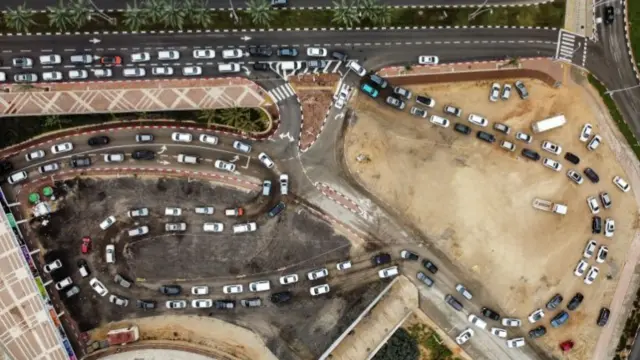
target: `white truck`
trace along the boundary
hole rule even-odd
[[[533,200],[533,207],[540,210],[549,212],[553,212],[557,214],[564,215],[567,213],[568,208],[565,204],[554,203],[550,201],[537,198]]]
[[[539,133],[554,129],[562,126],[566,124],[566,119],[564,115],[559,115],[550,118],[535,122],[531,126],[533,133]]]

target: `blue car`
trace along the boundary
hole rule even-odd
[[[379,95],[379,91],[368,84],[363,84],[361,87],[362,91],[366,93],[368,95],[373,98],[375,98]]]
[[[551,320],[551,325],[554,329],[564,324],[568,321],[569,317],[569,315],[566,311],[562,311]]]

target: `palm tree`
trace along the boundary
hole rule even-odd
[[[375,14],[374,18],[371,19],[374,24],[384,26],[388,25],[391,21],[391,16],[392,12],[390,7],[387,5],[379,5],[375,10]]]
[[[368,19],[372,22],[374,22],[378,14],[377,11],[378,7],[380,6],[377,0],[359,0],[356,2],[360,17],[360,19]]]
[[[60,116],[56,115],[50,115],[45,118],[44,125],[45,129],[57,128],[62,129],[64,125],[70,123],[70,120],[65,118],[61,118]]]
[[[272,21],[273,11],[271,6],[268,0],[250,0],[246,2],[247,8],[246,10],[250,17],[252,22],[256,25],[268,27],[270,22]]]
[[[250,108],[233,107],[219,110],[219,114],[220,122],[225,125],[232,127],[237,128],[244,131],[253,131],[248,129],[250,122]]]
[[[133,5],[127,4],[127,7],[123,15],[124,18],[123,22],[126,27],[131,31],[138,31],[146,25],[148,20],[144,9],[139,8],[136,1],[134,0]]]
[[[167,1],[163,0],[145,0],[144,5],[144,13],[147,20],[154,24],[158,24],[162,22],[166,10]]]
[[[205,109],[199,112],[198,119],[207,122],[207,127],[210,127],[212,123],[216,123],[217,117],[217,111],[213,109]]]
[[[192,2],[187,6],[185,8],[188,12],[187,16],[192,24],[205,29],[209,27],[212,23],[212,19],[211,12],[209,8],[206,0],[201,0]]]
[[[7,11],[4,15],[4,19],[7,27],[11,28],[19,32],[28,32],[31,26],[36,25],[36,23],[33,19],[34,13],[31,9],[26,8],[26,3],[18,6],[14,9],[8,8]]]
[[[56,6],[47,7],[48,11],[49,25],[55,27],[61,31],[66,31],[67,27],[72,24],[72,15],[70,11],[64,5],[62,0],[59,0]]]
[[[83,27],[91,18],[91,10],[86,0],[75,0],[71,2],[71,7],[70,11],[72,16],[71,20],[73,25],[78,29]]]
[[[177,0],[170,0],[169,3],[165,5],[165,11],[162,20],[166,28],[170,28],[182,30],[183,28],[186,16],[186,10],[178,5]]]
[[[359,23],[360,19],[358,9],[351,4],[347,4],[345,0],[341,0],[340,3],[336,2],[333,3],[334,8],[333,11],[334,12],[332,22],[342,25],[350,29],[355,24]]]

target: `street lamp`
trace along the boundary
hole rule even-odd
[[[88,1],[93,7],[96,11],[95,14],[96,14],[108,22],[115,25],[116,19],[109,16],[104,13],[102,9],[98,8],[96,4],[91,0],[88,0]],[[89,21],[91,18],[91,13],[89,16]]]
[[[235,11],[234,6],[232,0],[229,0],[229,3],[231,8],[231,12],[230,17],[234,18],[234,23],[238,24],[239,19]]]
[[[639,84],[637,85],[636,85],[624,88],[613,90],[609,90],[604,93],[610,96],[615,93],[629,90],[640,87],[640,84]]]
[[[470,21],[474,19],[483,9],[487,4],[489,1],[490,0],[486,0],[480,5],[481,6],[468,16],[468,21]]]

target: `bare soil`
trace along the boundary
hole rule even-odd
[[[463,118],[457,119],[447,116],[453,123],[460,122],[480,130],[465,119],[470,112],[489,118],[490,124],[486,130],[496,135],[498,141],[506,139],[517,144],[516,152],[510,153],[475,138],[475,132],[467,137],[452,130],[453,124],[445,130],[430,124],[427,119],[417,118],[362,96],[358,97],[356,121],[345,136],[345,157],[353,175],[387,207],[401,213],[423,232],[429,240],[468,273],[474,283],[487,288],[504,314],[524,319],[535,309],[541,307],[556,293],[561,293],[567,302],[577,291],[585,294],[585,301],[577,311],[572,311],[569,323],[558,329],[551,329],[545,337],[535,342],[548,352],[559,356],[558,343],[571,337],[577,343],[569,358],[574,359],[587,358],[595,343],[600,330],[595,324],[599,309],[609,303],[637,223],[638,213],[632,194],[621,193],[610,181],[614,175],[626,176],[606,143],[594,152],[589,152],[577,138],[584,123],[590,123],[599,131],[591,106],[582,93],[568,87],[554,89],[536,80],[526,80],[531,97],[523,102],[514,91],[510,100],[490,104],[488,97],[490,82],[440,84],[410,88],[416,94],[425,94],[435,98],[438,106],[428,113],[442,115],[442,105],[453,104],[463,109]],[[607,263],[598,264],[601,274],[592,286],[586,285],[572,273],[590,238],[610,248]],[[599,216],[616,219],[616,231],[613,239],[591,234],[591,217],[585,199],[603,191],[609,192],[614,204],[611,209],[601,211]],[[564,127],[535,135],[532,145],[513,140],[516,130],[531,134],[530,123],[563,113],[569,121]],[[555,172],[518,155],[524,146],[563,164],[563,171]],[[570,211],[565,217],[536,210],[530,205],[536,197],[567,204]],[[582,160],[578,166],[570,164],[562,156],[555,156],[540,149],[542,140],[549,140],[578,155]],[[573,168],[580,172],[586,167],[594,168],[602,181],[593,185],[587,178],[580,187],[567,179],[566,170]],[[503,122],[512,128],[511,135],[502,136],[490,127],[496,122]],[[354,160],[361,153],[369,156],[370,162],[359,163]],[[527,324],[522,330],[527,331],[532,327]]]
[[[307,74],[299,78],[292,78],[291,83],[296,91],[301,102],[304,119],[302,125],[300,137],[300,145],[301,149],[306,149],[312,145],[320,133],[330,106],[332,104],[335,87],[339,81],[339,77],[335,74],[315,75]]]

